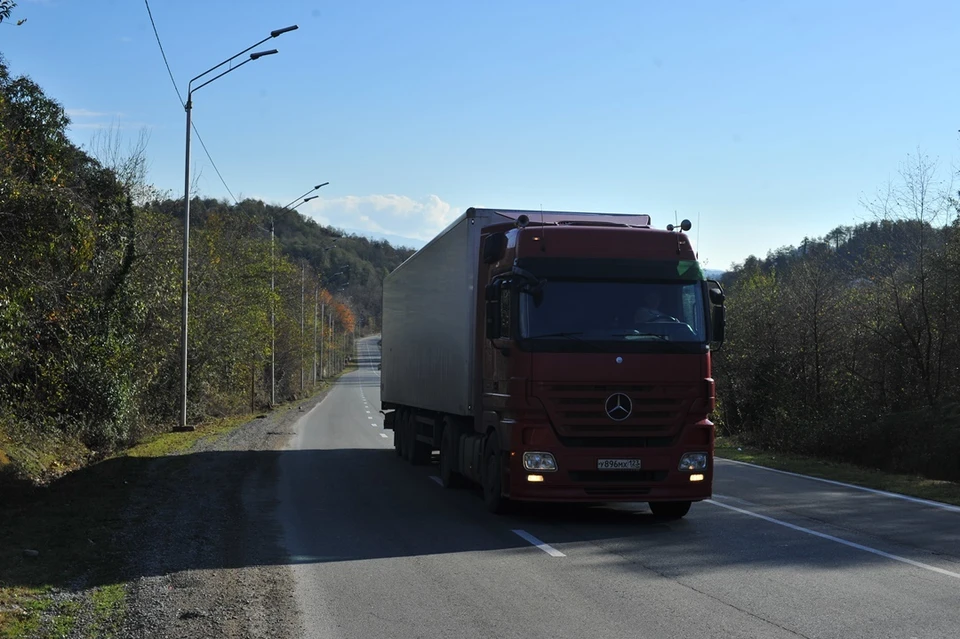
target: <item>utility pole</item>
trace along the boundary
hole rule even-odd
[[[334,316],[332,312],[330,316],[331,338],[331,343],[333,352],[331,353],[334,372],[335,375],[337,371],[337,364],[338,364],[336,352],[336,330],[334,320]]]
[[[305,267],[305,263],[302,263],[301,268],[301,311],[300,334],[300,357],[301,361],[300,372],[300,384],[301,396],[304,390],[304,350],[303,346],[304,342],[304,289]]]
[[[270,398],[271,407],[276,406],[275,348],[275,252],[274,248],[275,242],[275,226],[274,217],[271,215],[271,321],[271,391]]]
[[[185,161],[184,180],[183,253],[181,303],[182,309],[180,343],[181,375],[181,405],[179,426],[175,427],[174,431],[191,431],[196,428],[187,424],[188,360],[189,281],[189,238],[190,216],[190,170],[193,93],[229,73],[238,69],[248,63],[278,53],[276,49],[251,53],[247,59],[234,65],[232,61],[271,39],[299,28],[295,25],[285,28],[272,31],[268,37],[236,54],[188,81],[186,101],[184,105],[186,116]],[[230,64],[229,68],[194,88],[192,83],[227,64]]]
[[[313,353],[313,376],[312,381],[314,386],[316,386],[317,380],[317,357],[318,353],[317,334],[318,309],[319,303],[319,282],[315,288],[315,309],[313,326],[314,330]]]
[[[324,377],[324,346],[325,338],[324,333],[325,311],[325,302],[321,302],[320,321],[320,371],[319,373],[321,381]]]

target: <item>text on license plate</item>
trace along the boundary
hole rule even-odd
[[[598,459],[597,464],[598,470],[641,470],[641,459]]]

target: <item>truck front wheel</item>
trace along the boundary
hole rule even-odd
[[[648,504],[652,513],[656,516],[666,519],[678,519],[682,518],[689,512],[691,505],[691,501],[675,501],[673,502],[649,502]]]
[[[488,511],[495,514],[504,514],[508,509],[508,500],[502,496],[502,482],[503,476],[502,459],[496,433],[492,433],[488,438],[484,454],[483,477],[483,492],[485,505]]]

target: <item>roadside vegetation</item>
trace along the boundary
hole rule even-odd
[[[960,301],[960,205],[948,181],[942,180],[934,161],[917,154],[904,162],[895,181],[863,204],[871,219],[853,227],[838,227],[825,236],[771,252],[764,258],[750,257],[724,276],[729,316],[728,341],[717,354],[715,373],[718,383],[720,433],[757,449],[852,463],[865,468],[955,482],[960,481],[960,387],[955,382],[960,372],[960,334],[955,323]]]
[[[147,133],[128,143],[117,130],[103,130],[87,149],[78,148],[67,136],[69,120],[63,108],[26,76],[14,76],[0,58],[0,488],[12,481],[45,481],[169,429],[179,417],[182,226],[182,201],[168,197],[147,184]],[[194,197],[192,205],[188,422],[266,411],[271,407],[271,354],[275,358],[276,403],[303,396],[313,391],[315,362],[319,377],[335,375],[348,363],[355,335],[377,331],[381,278],[410,252],[320,226],[294,212],[253,200],[230,203]],[[271,257],[270,222],[276,227],[275,255]]]

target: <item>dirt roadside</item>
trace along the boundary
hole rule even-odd
[[[282,536],[274,517],[279,454],[294,431],[295,423],[324,398],[327,390],[296,406],[250,422],[215,441],[200,443],[184,453],[150,461],[133,487],[119,544],[124,548],[127,589],[126,613],[120,637],[212,637],[289,637],[301,635],[291,572],[281,542]]]

